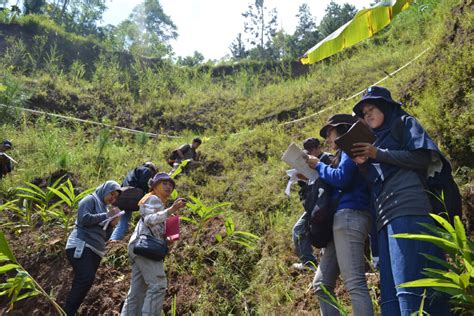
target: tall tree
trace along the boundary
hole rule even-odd
[[[325,10],[325,15],[322,20],[318,28],[322,36],[325,37],[329,35],[341,26],[343,25],[353,18],[357,12],[357,9],[352,5],[346,3],[341,6],[333,1],[331,1]]]
[[[200,53],[201,52],[195,51],[193,55],[194,56],[189,56],[182,58],[183,57],[178,57],[177,63],[178,65],[194,67],[193,66],[201,65],[204,60],[204,56]]]
[[[268,50],[271,50],[272,40],[276,33],[277,29],[277,12],[275,8],[269,10],[264,4],[264,0],[255,0],[254,4],[249,4],[247,11],[241,14],[246,18],[244,25],[244,31],[249,37],[249,43],[256,48],[257,57],[264,58],[268,57]]]
[[[247,52],[242,38],[242,34],[240,33],[239,33],[236,38],[231,44],[229,48],[234,59],[243,59],[247,56]]]
[[[169,16],[165,14],[159,0],[145,0],[143,3],[135,7],[130,17],[130,19],[136,23],[143,32],[145,34],[154,34],[160,41],[165,42],[177,38],[178,34],[176,25],[174,24]]]
[[[176,27],[169,16],[164,13],[163,9],[158,0],[146,0],[134,8],[129,18],[118,25],[113,31],[112,40],[112,45],[117,46],[137,54],[157,57],[161,57],[172,52],[169,42],[171,39],[175,39],[178,35]]]
[[[295,30],[293,37],[296,42],[294,46],[294,55],[292,56],[297,58],[302,56],[307,50],[321,40],[322,37],[317,27],[316,23],[316,19],[311,14],[310,8],[307,4],[303,4],[299,7],[297,16],[298,20],[298,24]]]
[[[24,14],[39,14],[43,13],[46,4],[46,0],[24,0],[23,3],[23,8]]]

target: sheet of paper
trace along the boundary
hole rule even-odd
[[[167,239],[172,241],[177,240],[179,239],[180,225],[180,220],[179,216],[169,216],[165,223],[165,234],[164,234]]]
[[[281,159],[293,168],[308,178],[310,183],[314,182],[320,176],[316,170],[310,168],[307,164],[305,159],[307,155],[295,144],[291,143],[286,150],[283,155]]]

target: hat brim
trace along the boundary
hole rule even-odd
[[[354,123],[344,122],[338,122],[340,123],[335,123],[327,124],[321,128],[320,132],[320,136],[325,139],[327,138],[328,134],[329,128],[336,127],[342,125],[348,125],[352,126],[353,124]]]
[[[367,103],[376,105],[384,104],[393,105],[401,107],[403,105],[402,104],[393,100],[384,98],[385,97],[368,97],[362,99],[354,105],[353,110],[353,111],[358,117],[363,118],[362,108],[362,104],[366,104]]]
[[[175,186],[176,188],[176,184],[173,178],[162,178],[164,179],[160,179],[153,183],[151,187],[152,188],[159,184],[161,182],[168,181],[172,183],[174,188]]]

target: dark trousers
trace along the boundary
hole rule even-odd
[[[73,256],[76,249],[67,249],[66,251],[68,260],[73,267],[74,277],[71,289],[66,300],[64,310],[68,316],[75,315],[81,304],[92,286],[95,276],[97,270],[101,260],[101,257],[95,253],[90,248],[85,247],[82,254],[81,258],[74,258]]]

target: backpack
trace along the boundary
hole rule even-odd
[[[331,200],[331,189],[320,177],[312,184],[307,186],[305,194],[306,196],[303,203],[308,221],[308,237],[315,248],[324,248],[332,239],[332,226],[335,207],[335,202]]]
[[[425,172],[418,173],[427,191],[432,208],[432,212],[439,215],[443,215],[447,214],[452,224],[454,216],[462,216],[462,198],[458,187],[452,175],[452,171],[451,164],[443,154],[441,154],[442,167],[441,172],[436,172],[433,177],[427,177]],[[402,142],[403,138],[403,129],[407,119],[412,116],[408,115],[403,115],[400,120],[398,120],[391,126],[391,134],[398,142]]]
[[[315,248],[324,248],[332,239],[332,226],[334,213],[335,209],[339,203],[339,198],[335,201],[331,199],[331,187],[324,182],[320,177],[315,182],[305,187],[301,195],[303,204],[308,220],[308,237]],[[332,155],[327,154],[323,154],[320,159],[326,164],[330,164]]]

